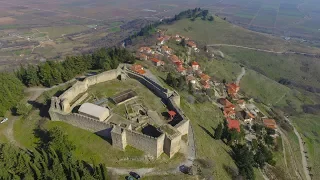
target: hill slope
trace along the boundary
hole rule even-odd
[[[306,144],[309,158],[308,165],[312,167],[312,173],[315,177],[319,177],[320,163],[320,146],[319,139],[320,125],[319,110],[320,98],[319,94],[320,80],[320,59],[318,57],[312,57],[294,54],[281,54],[266,52],[262,52],[249,49],[225,46],[211,48],[215,51],[221,50],[225,55],[225,59],[217,58],[209,60],[204,54],[203,50],[193,58],[200,62],[201,67],[206,67],[207,73],[220,79],[235,80],[237,75],[234,70],[237,66],[240,72],[240,65],[244,65],[247,69],[247,72],[240,83],[242,91],[248,96],[256,99],[267,107],[282,111],[290,117]],[[319,54],[320,50],[317,48],[304,46],[295,42],[285,41],[279,38],[259,33],[254,32],[235,26],[224,21],[216,16],[214,22],[199,20],[192,21],[186,18],[171,25],[162,25],[160,29],[166,29],[166,33],[170,35],[180,34],[196,41],[200,48],[210,44],[225,44],[249,47],[263,49],[270,51],[281,52],[288,52],[293,51]],[[296,164],[301,164],[301,155],[296,137],[291,131],[287,135],[292,147],[291,155]],[[299,174],[303,175],[302,167],[298,167]],[[284,79],[287,83],[280,81]],[[296,173],[292,171],[289,173]],[[282,82],[283,84],[277,83]]]

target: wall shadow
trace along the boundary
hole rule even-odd
[[[208,130],[204,127],[199,124],[197,125],[204,131],[212,138],[214,139],[214,135]]]

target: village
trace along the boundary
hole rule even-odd
[[[210,100],[214,104],[220,108],[226,121],[227,127],[229,130],[233,130],[239,133],[243,131],[245,135],[245,139],[248,145],[252,145],[252,141],[257,141],[256,126],[264,127],[269,130],[267,134],[274,138],[274,143],[276,138],[281,133],[277,131],[277,125],[275,119],[270,118],[263,113],[255,104],[254,100],[246,97],[240,93],[240,82],[232,82],[228,83],[224,82],[220,82],[202,71],[200,64],[196,61],[189,61],[189,56],[184,60],[176,55],[174,51],[167,43],[170,40],[189,48],[188,56],[192,50],[196,53],[201,53],[200,49],[194,41],[187,37],[182,36],[178,34],[169,36],[159,29],[156,45],[151,47],[140,47],[135,56],[142,61],[150,61],[156,67],[164,66],[166,62],[159,59],[167,59],[168,65],[174,68],[177,73],[184,77],[189,87],[191,87],[198,92],[201,92],[203,96],[207,96]],[[132,70],[143,75],[146,72],[141,64],[135,64],[132,68]],[[215,98],[210,98],[206,93],[209,88],[213,92]]]

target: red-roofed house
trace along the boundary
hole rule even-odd
[[[163,45],[165,41],[163,37],[159,37],[158,39],[157,37],[157,44],[159,45]]]
[[[209,89],[210,87],[210,86],[209,82],[205,81],[200,81],[204,89]]]
[[[188,40],[187,45],[192,48],[197,48],[197,47],[194,41],[189,41]]]
[[[162,46],[161,49],[161,51],[169,55],[171,54],[173,50],[167,46]]]
[[[169,114],[171,121],[173,119],[176,114],[176,112],[171,110],[172,111],[168,111],[168,115]]]
[[[152,58],[150,59],[155,65],[156,66],[160,66],[164,65],[164,62],[156,58]]]
[[[177,69],[177,71],[183,75],[187,74],[186,73],[186,68],[185,68],[182,66],[178,66]]]
[[[263,124],[267,127],[272,129],[276,129],[276,123],[274,119],[263,119]]]
[[[228,129],[230,130],[235,129],[239,132],[240,132],[240,121],[231,119],[229,118],[227,118],[228,125]]]
[[[235,108],[229,107],[225,107],[223,111],[224,116],[227,118],[235,118],[236,113],[234,109]]]
[[[138,53],[137,56],[140,60],[147,60],[148,58],[148,56],[142,53]]]
[[[235,109],[235,105],[232,104],[228,99],[222,98],[223,99],[219,99],[220,104],[221,104],[226,108],[230,108]]]
[[[176,60],[175,65],[178,67],[182,66],[183,63],[181,61],[177,61]]]
[[[199,66],[200,67],[198,63],[199,62],[193,61],[191,64],[192,67],[194,71],[195,71],[199,70]]]
[[[248,112],[244,112],[246,113],[244,120],[245,123],[250,123],[250,125],[253,119],[254,121],[255,117],[252,113],[251,113],[247,111]]]
[[[202,73],[200,76],[201,80],[207,82],[210,80],[210,76],[206,74]]]
[[[181,61],[176,55],[172,55],[171,54],[170,59],[173,63],[180,62],[178,61],[182,62]]]
[[[231,83],[227,85],[227,90],[229,95],[234,98],[234,96],[235,98],[237,94],[240,89],[240,85],[239,87],[238,85],[234,83]]]
[[[137,64],[131,66],[131,70],[136,72],[137,73],[141,74],[145,74],[145,70],[144,69],[141,65]]]
[[[140,47],[139,50],[140,53],[144,53],[151,54],[152,53],[152,49],[149,47]]]

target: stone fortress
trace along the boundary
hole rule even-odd
[[[87,77],[82,81],[78,81],[71,87],[58,97],[52,97],[49,112],[51,120],[56,121],[63,121],[77,127],[91,131],[98,135],[111,140],[113,147],[123,150],[129,145],[155,157],[159,157],[163,153],[167,154],[170,158],[180,150],[181,137],[188,134],[189,128],[189,121],[180,108],[180,97],[178,93],[165,88],[156,82],[145,76],[130,70],[131,65],[125,64],[120,64],[118,68],[95,75]],[[115,104],[125,103],[126,111],[126,117],[119,121],[113,120],[117,115],[112,112],[109,108],[86,102],[82,103],[87,99],[88,95],[87,91],[89,87],[99,83],[110,81],[115,79],[119,79],[125,82],[127,78],[135,79],[146,87],[160,98],[165,105],[167,110],[174,111],[176,114],[170,123],[163,123],[157,127],[152,126],[150,121],[157,119],[158,115],[157,112],[148,110],[138,103],[135,92],[128,90],[112,98]],[[81,105],[76,113],[72,110],[79,105]]]

